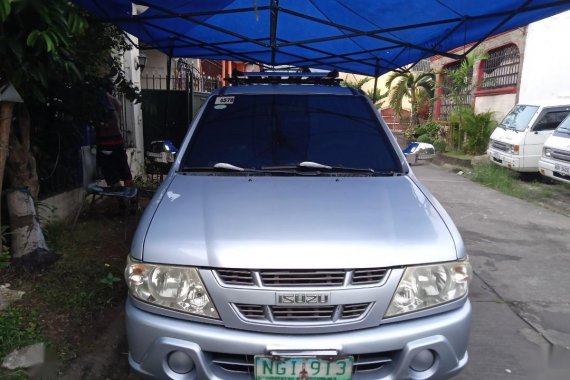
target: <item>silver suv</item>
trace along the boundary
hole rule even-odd
[[[312,74],[251,74],[234,77],[234,85],[215,90],[194,120],[169,175],[145,211],[134,238],[125,274],[130,293],[126,306],[130,364],[135,371],[148,377],[178,379],[253,379],[262,380],[303,379],[351,380],[380,379],[438,379],[453,376],[466,365],[471,312],[467,289],[471,271],[461,237],[447,213],[411,172],[404,156],[375,107],[362,92],[340,85],[335,77]]]

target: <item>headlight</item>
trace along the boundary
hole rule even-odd
[[[551,157],[552,153],[553,150],[550,148],[545,147],[543,150],[543,156],[547,157]]]
[[[467,260],[433,265],[409,267],[405,270],[404,274],[395,292],[385,317],[391,317],[431,307],[457,299],[465,295],[468,290],[468,284],[472,275],[470,263]]]
[[[509,151],[509,153],[514,155],[518,155],[520,150],[520,146],[518,145],[511,145]]]
[[[125,273],[125,278],[131,294],[142,301],[164,307],[196,315],[219,319],[218,314],[195,268],[189,267],[181,267],[140,263],[133,260],[129,257]]]

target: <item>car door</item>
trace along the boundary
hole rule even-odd
[[[541,156],[543,145],[546,140],[553,132],[556,128],[570,113],[570,106],[565,106],[561,107],[554,107],[544,108],[529,132],[526,133],[523,156],[523,166],[529,168],[536,167],[538,171],[538,162]]]

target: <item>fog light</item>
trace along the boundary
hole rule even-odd
[[[190,372],[194,367],[194,363],[191,357],[187,354],[181,351],[175,351],[170,354],[167,361],[169,366],[171,370],[179,374],[184,374]]]
[[[411,369],[417,372],[422,372],[427,370],[431,368],[435,361],[435,357],[434,353],[430,350],[423,350],[417,354],[413,359],[410,364]]]

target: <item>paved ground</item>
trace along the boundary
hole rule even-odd
[[[470,345],[470,362],[467,368],[457,379],[467,380],[486,379],[570,380],[570,218],[478,185],[454,173],[433,165],[426,164],[414,167],[414,172],[438,199],[452,217],[463,236],[475,273],[471,294],[474,310],[474,322]]]

